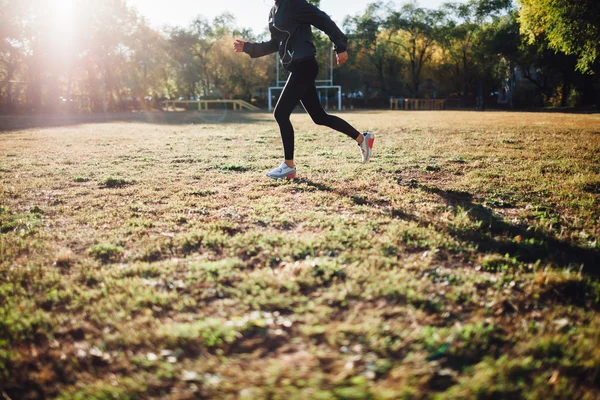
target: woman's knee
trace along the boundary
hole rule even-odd
[[[278,123],[281,117],[281,111],[277,108],[276,107],[273,111],[273,116]]]
[[[273,115],[275,119],[278,123],[289,121],[290,114],[285,112],[285,111],[280,108],[276,107],[273,113]]]
[[[325,112],[324,112],[312,116],[312,119],[315,124],[320,125],[328,125],[330,115]]]

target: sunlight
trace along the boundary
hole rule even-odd
[[[73,17],[74,6],[75,0],[55,0],[54,5],[54,10],[53,15],[56,20],[63,22],[70,22]]]
[[[52,5],[52,7],[49,11],[48,16],[48,22],[52,24],[57,34],[63,38],[72,39],[70,36],[72,35],[75,23],[75,10],[78,0],[55,0]]]

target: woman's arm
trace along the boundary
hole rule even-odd
[[[248,54],[253,58],[256,58],[268,55],[274,53],[278,51],[278,42],[271,33],[271,40],[265,42],[253,43],[249,42],[245,42],[239,39],[234,42],[234,51],[239,52],[244,52]],[[272,19],[274,14],[274,10],[272,8],[268,19]]]
[[[327,34],[334,44],[334,49],[338,54],[346,52],[347,44],[347,37],[331,19],[327,14],[305,0],[292,0],[294,9],[294,16],[298,22],[310,24]]]
[[[257,43],[243,42],[243,47],[240,49],[251,56],[251,58],[256,58],[271,54],[277,52],[278,48],[278,42],[273,36],[270,41]]]

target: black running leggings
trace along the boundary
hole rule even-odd
[[[318,65],[314,57],[293,64],[290,69],[291,73],[275,108],[274,115],[280,129],[285,155],[285,160],[294,160],[294,130],[289,117],[300,100],[305,110],[311,117],[314,123],[327,126],[345,134],[355,140],[361,134],[357,130],[341,118],[326,113],[322,107],[316,89],[315,82],[319,69]]]

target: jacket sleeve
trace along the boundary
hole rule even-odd
[[[255,43],[245,42],[244,44],[243,51],[251,56],[251,58],[256,58],[268,55],[277,52],[279,47],[277,39],[271,34],[271,40],[264,42]],[[269,14],[270,21],[274,15],[274,7]]]
[[[347,37],[331,19],[327,14],[315,6],[309,3],[305,0],[292,0],[293,4],[293,11],[295,19],[300,23],[310,24],[327,34],[334,44],[334,50],[338,53],[346,52],[347,46]]]
[[[271,54],[277,52],[278,48],[278,42],[273,36],[270,41],[255,43],[245,42],[244,44],[243,51],[251,56],[251,58],[256,58]]]

